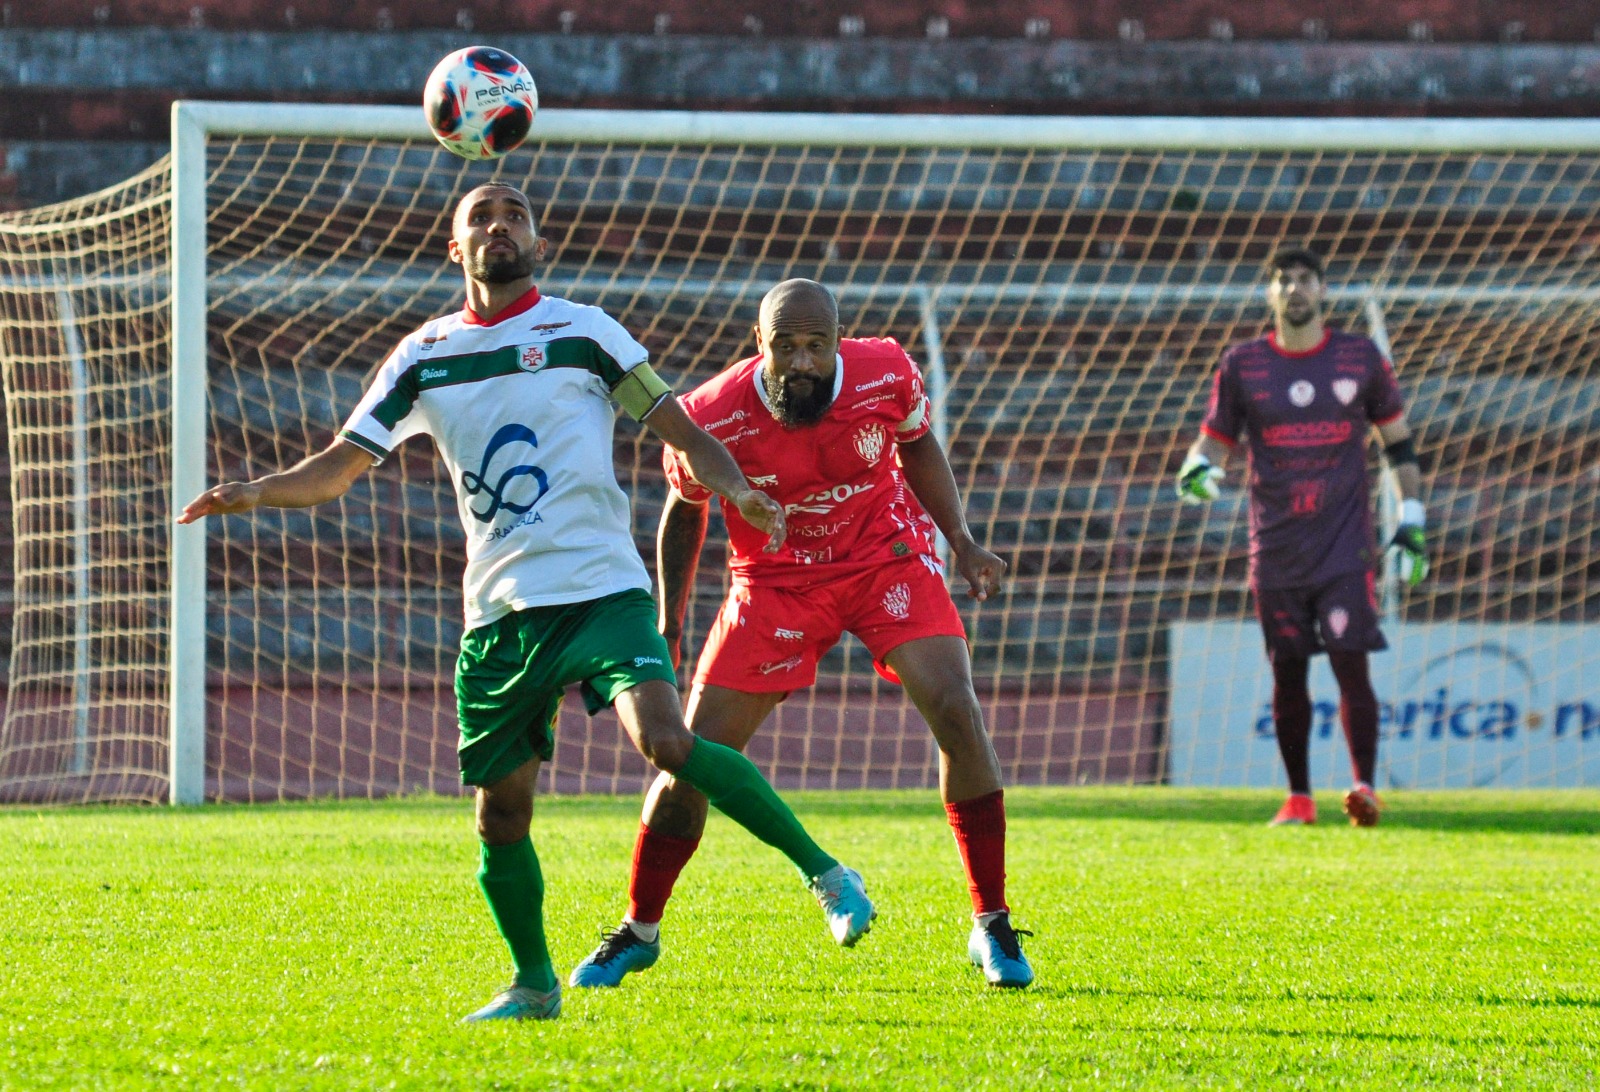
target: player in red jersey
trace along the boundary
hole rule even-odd
[[[928,723],[941,750],[940,789],[966,872],[975,916],[967,951],[992,985],[1023,987],[1034,978],[1011,923],[1005,896],[1005,814],[999,767],[974,693],[964,628],[945,583],[933,536],[936,526],[950,542],[957,571],[980,601],[997,591],[1006,563],[973,540],[945,454],[929,430],[929,405],[918,368],[894,340],[842,338],[833,294],[816,282],[790,279],[764,296],[755,333],[759,355],[735,364],[682,399],[688,414],[726,445],[748,477],[785,507],[790,537],[781,550],[766,553],[760,532],[724,504],[731,549],[732,588],[698,663],[688,704],[689,726],[700,736],[742,750],[774,708],[791,693],[814,683],[818,659],[848,630],[864,642],[883,676],[902,684]],[[708,808],[705,797],[682,780],[663,776],[649,791],[634,855],[627,917],[571,975],[573,985],[614,986],[629,972],[652,965],[659,952],[658,926],[676,878],[698,846]],[[710,494],[675,457],[664,461],[672,487],[657,537],[662,629],[677,661],[684,615],[706,532]]]
[[[1272,821],[1274,825],[1315,823],[1308,757],[1312,709],[1307,679],[1311,655],[1326,650],[1341,691],[1340,715],[1352,757],[1355,785],[1344,797],[1344,812],[1356,826],[1376,825],[1380,806],[1373,787],[1378,741],[1378,705],[1368,673],[1367,653],[1388,647],[1379,626],[1374,577],[1376,553],[1367,470],[1368,432],[1375,427],[1402,494],[1401,520],[1390,544],[1403,579],[1413,586],[1428,574],[1420,472],[1392,364],[1369,338],[1328,328],[1322,319],[1325,290],[1322,261],[1308,249],[1281,250],[1269,260],[1267,296],[1275,327],[1269,335],[1229,347],[1217,371],[1204,423],[1179,472],[1178,495],[1190,504],[1215,499],[1226,459],[1245,432],[1249,451],[1250,578],[1274,676],[1273,715],[1279,748],[1288,776],[1291,795]]]

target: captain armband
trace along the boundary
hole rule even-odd
[[[672,394],[670,386],[655,373],[648,362],[642,362],[627,372],[611,392],[612,397],[630,417],[640,422]]]
[[[1390,466],[1395,468],[1408,464],[1417,467],[1418,461],[1412,439],[1408,437],[1385,447],[1384,452],[1385,457]]]

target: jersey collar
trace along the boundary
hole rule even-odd
[[[756,365],[752,373],[752,381],[759,398],[764,407],[771,413],[772,408],[767,391],[761,377],[763,369],[764,357],[758,357]],[[842,389],[843,377],[843,359],[841,353],[836,353],[836,363],[834,387],[831,401],[836,401]]]
[[[1310,349],[1299,351],[1291,351],[1284,348],[1278,342],[1276,330],[1269,331],[1266,336],[1269,347],[1280,356],[1291,359],[1301,359],[1313,356],[1321,352],[1328,344],[1333,334],[1333,328],[1325,327],[1324,334],[1319,343]]]
[[[506,320],[527,312],[541,301],[538,285],[534,285],[525,293],[493,316],[486,318],[475,312],[470,305],[464,305],[462,312],[462,320],[466,325],[487,327],[494,326]]]

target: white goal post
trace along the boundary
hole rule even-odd
[[[738,353],[754,301],[776,277],[814,275],[837,288],[854,333],[902,338],[922,363],[973,521],[1016,566],[1005,597],[980,609],[965,604],[980,689],[1008,779],[1273,783],[1272,740],[1258,729],[1260,649],[1241,580],[1244,512],[1235,489],[1208,514],[1179,513],[1167,477],[1199,421],[1203,380],[1224,344],[1261,328],[1259,259],[1281,243],[1309,241],[1328,251],[1335,318],[1392,344],[1429,466],[1436,584],[1385,604],[1400,662],[1430,664],[1426,677],[1379,672],[1390,785],[1600,783],[1600,701],[1584,688],[1600,666],[1600,592],[1583,557],[1600,528],[1580,464],[1600,450],[1599,309],[1600,122],[1586,120],[1090,118],[541,111],[529,147],[496,164],[467,166],[435,147],[417,108],[176,102],[170,185],[170,504],[175,512],[221,472],[262,471],[305,452],[273,445],[274,429],[328,435],[360,369],[376,364],[396,330],[455,304],[460,285],[439,268],[437,210],[470,182],[526,179],[570,236],[553,267],[552,290],[621,314],[683,384],[702,380]],[[244,525],[209,539],[206,524],[171,528],[166,777],[169,802],[403,791],[445,785],[450,580],[411,580],[411,568],[448,574],[455,550],[435,517],[437,483],[418,460],[339,510],[361,527],[364,574],[340,591],[338,515]],[[937,766],[919,723],[848,642],[828,665],[822,693],[785,702],[759,762],[786,786],[927,785]],[[63,777],[98,761],[86,696],[95,688],[90,557],[80,531],[76,553],[46,566],[77,704]],[[96,342],[77,333],[92,318],[48,274],[60,358],[78,394],[57,413],[80,452]],[[638,783],[639,764],[596,736],[572,744],[582,756],[552,773],[560,789],[619,791]],[[636,443],[618,467],[648,520],[659,481]],[[79,467],[58,485],[80,528],[90,521],[96,478]],[[253,438],[236,451],[215,434],[218,396],[235,400]],[[415,715],[433,726],[400,739],[401,758],[372,753],[390,721]],[[719,567],[707,558],[697,605],[714,609]],[[278,649],[262,660],[244,647],[260,636]],[[425,664],[395,652],[426,638]],[[1196,666],[1210,664],[1222,681],[1199,687]],[[271,557],[257,572],[238,568],[256,550]],[[1319,739],[1333,722],[1319,691]]]

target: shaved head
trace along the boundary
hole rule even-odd
[[[807,279],[793,279],[780,282],[762,298],[755,335],[763,357],[761,379],[769,407],[777,420],[788,427],[798,427],[819,422],[831,405],[840,339],[838,307],[834,295],[823,285]]]

